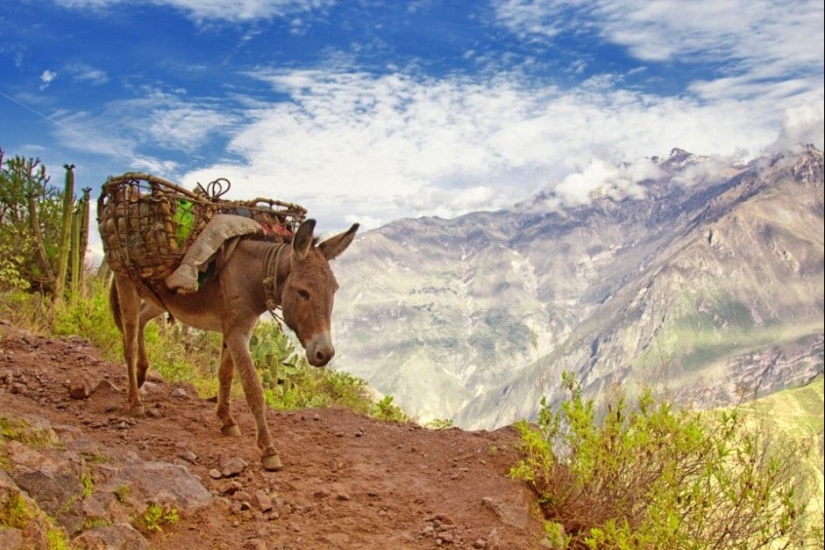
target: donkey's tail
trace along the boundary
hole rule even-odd
[[[110,284],[109,301],[110,311],[113,317],[117,327],[121,333],[123,330],[123,325],[121,316],[120,301],[117,286],[113,279]]]

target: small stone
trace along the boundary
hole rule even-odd
[[[214,479],[219,479],[223,477],[221,472],[217,469],[211,469],[209,472],[210,477]]]
[[[257,538],[252,538],[254,539],[249,539],[244,542],[242,548],[245,550],[267,550],[267,546],[265,541]]]
[[[121,391],[116,387],[108,380],[100,380],[94,388],[93,393],[100,393],[104,394],[109,393],[118,393]]]
[[[71,381],[69,387],[69,393],[72,399],[87,399],[94,391],[90,382],[87,377],[83,376]]]
[[[156,383],[160,384],[164,384],[165,380],[161,373],[157,371],[152,370],[147,372],[146,376],[146,380]]]
[[[251,503],[254,507],[262,512],[267,512],[273,509],[273,504],[271,498],[262,490],[257,490],[252,498]]]
[[[228,495],[232,495],[241,490],[243,488],[239,482],[233,480],[228,486],[223,489],[222,493]]]
[[[238,457],[231,457],[221,464],[221,472],[224,477],[233,477],[238,475],[249,465],[244,460]]]
[[[178,456],[182,459],[192,464],[196,463],[198,459],[197,455],[191,450],[186,450],[181,453]]]
[[[187,395],[186,391],[182,388],[176,388],[176,389],[172,391],[171,396],[177,398],[185,398]]]
[[[233,499],[240,502],[246,501],[250,501],[251,497],[249,493],[243,490],[239,490],[235,492],[234,492],[232,496]]]

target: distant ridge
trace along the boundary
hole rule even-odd
[[[617,382],[659,383],[702,405],[725,404],[744,392],[764,394],[805,382],[823,372],[823,232],[823,153],[811,145],[795,151],[772,154],[747,162],[697,156],[675,147],[667,158],[651,157],[648,169],[654,176],[637,182],[621,176],[590,193],[587,204],[561,205],[557,191],[546,191],[505,211],[472,213],[450,220],[427,218],[401,220],[364,234],[335,268],[342,288],[336,301],[335,321],[339,367],[361,376],[422,420],[450,418],[464,428],[490,428],[535,415],[541,396],[556,399],[561,370],[573,370],[593,395]]]

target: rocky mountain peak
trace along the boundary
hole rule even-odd
[[[487,428],[534,415],[541,397],[553,398],[562,369],[576,372],[589,391],[597,392],[616,382],[647,379],[651,371],[683,389],[704,381],[718,390],[707,402],[724,403],[738,383],[769,393],[822,372],[823,294],[822,152],[814,148],[751,161],[746,167],[675,148],[667,159],[654,159],[664,174],[644,184],[644,198],[601,197],[575,207],[549,208],[546,193],[527,203],[496,213],[472,213],[453,220],[407,220],[403,231],[368,232],[339,263],[341,289],[335,312],[339,343],[339,366],[364,378],[423,420],[448,417],[461,427]],[[374,250],[389,251],[378,262]]]
[[[661,159],[658,157],[653,157],[652,159],[660,168],[669,173],[684,169],[688,166],[698,164],[704,158],[679,148],[673,148],[667,158]]]

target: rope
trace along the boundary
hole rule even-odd
[[[272,317],[278,323],[281,330],[283,331],[284,320],[275,310],[280,306],[276,301],[275,295],[278,285],[278,266],[281,253],[288,245],[282,243],[272,246],[267,250],[265,258],[265,269],[266,277],[263,281],[266,299],[266,307]]]

